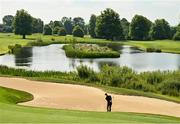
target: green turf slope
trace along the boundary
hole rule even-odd
[[[52,109],[42,108],[28,107],[17,105],[15,104],[19,102],[31,100],[33,97],[31,94],[24,92],[10,89],[6,88],[0,87],[0,123],[5,123],[9,122],[10,123],[26,123],[24,122],[38,123],[49,122],[47,123],[58,122],[66,123],[64,122],[72,123],[76,122],[77,123],[110,123],[114,122],[133,123],[168,123],[166,122],[172,123],[176,123],[180,122],[180,118],[171,117],[155,115],[143,114],[128,113],[114,112],[110,113],[102,112],[84,112],[80,111],[64,110]]]

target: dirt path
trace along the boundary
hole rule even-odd
[[[32,81],[24,79],[16,78],[12,78],[0,77],[0,86],[11,88],[28,92],[34,95],[34,100],[25,103],[21,103],[21,105],[33,106],[42,107],[54,108],[67,109],[79,110],[90,111],[106,111],[106,103],[104,94],[105,92],[101,90],[96,88],[78,85],[64,84],[51,83],[45,82],[36,81]],[[148,113],[166,115],[180,117],[180,104],[175,103],[157,99],[137,96],[116,95],[112,94],[113,98],[113,102],[112,111],[125,112],[126,112]]]

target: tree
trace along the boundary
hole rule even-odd
[[[173,36],[176,34],[177,30],[177,26],[174,26],[170,27],[170,39],[173,39]]]
[[[65,29],[62,27],[61,27],[58,32],[58,35],[61,36],[66,36],[66,34],[67,34]]]
[[[74,27],[73,32],[73,36],[78,37],[84,37],[84,33],[82,28],[78,25]]]
[[[123,34],[125,37],[125,39],[128,39],[129,35],[129,27],[130,23],[128,22],[126,18],[122,18],[121,20],[121,24],[123,29]]]
[[[43,31],[43,26],[44,24],[42,20],[38,18],[39,19],[33,18],[32,25],[32,32],[35,33],[42,33]]]
[[[16,15],[13,22],[14,30],[15,34],[18,34],[23,36],[23,39],[27,38],[24,36],[29,35],[32,33],[32,18],[30,14],[28,14],[28,12],[22,9],[23,10],[18,10],[16,13]]]
[[[83,18],[79,17],[75,17],[73,20],[73,27],[78,26],[80,26],[82,29],[84,33],[85,31],[85,23]]]
[[[122,26],[121,25],[120,21],[119,14],[117,13],[113,10],[109,8],[108,8],[102,12],[101,11],[101,15],[97,17],[96,24],[95,33],[96,31],[96,36],[100,38],[104,38],[108,40],[117,40],[124,39]]]
[[[63,25],[61,21],[54,21],[53,28],[58,27],[63,27]]]
[[[44,35],[52,35],[52,29],[51,28],[47,23],[44,27],[43,32]]]
[[[7,15],[3,17],[3,24],[1,30],[1,32],[10,33],[14,32],[13,31],[13,26],[12,25],[14,18],[12,15]]]
[[[64,16],[61,20],[62,23],[68,35],[69,33],[71,36],[73,28],[73,23],[71,19],[72,18],[65,17]]]
[[[171,34],[171,29],[168,22],[164,19],[159,19],[155,20],[155,22],[152,27],[151,31],[150,35],[151,34],[152,39],[161,39],[159,40],[165,39],[169,39]]]
[[[132,20],[131,24],[130,25],[130,29],[129,33],[131,34],[129,34],[131,39],[136,40],[145,40],[149,39],[149,33],[151,25],[150,19],[149,21],[147,18],[140,15],[135,15]]]
[[[7,15],[3,17],[3,24],[7,26],[12,26],[12,25],[14,18],[12,15]]]
[[[61,27],[57,26],[53,28],[53,34],[58,34],[58,31],[61,29],[59,28]]]
[[[85,23],[83,18],[79,17],[75,17],[73,20],[74,27],[75,26],[79,25],[82,29],[84,27]]]
[[[91,37],[95,38],[96,36],[95,32],[96,22],[96,15],[92,14],[90,18],[89,25],[89,33],[91,36]]]
[[[176,29],[177,30],[173,37],[173,40],[180,40],[180,24],[179,24]]]

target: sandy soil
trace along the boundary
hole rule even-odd
[[[28,102],[22,103],[19,104],[23,105],[41,107],[55,108],[64,109],[80,110],[89,111],[106,111],[106,106],[105,95],[104,97],[105,92],[101,90],[96,88],[78,85],[65,84],[61,84],[36,81],[32,81],[24,79],[16,78],[14,78],[0,77],[0,86],[11,88],[28,92],[34,95],[34,100]],[[113,102],[112,111],[115,112],[129,112],[144,113],[148,113],[166,115],[180,117],[180,104],[175,103],[157,99],[137,96],[116,95],[112,94],[111,94],[113,98]]]

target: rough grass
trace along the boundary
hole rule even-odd
[[[63,48],[65,51],[67,57],[76,58],[116,58],[120,57],[120,53],[116,51],[114,51],[107,47],[101,47],[97,45],[93,44],[77,44],[73,45],[67,45],[63,46]]]
[[[78,111],[64,110],[52,109],[42,108],[28,107],[16,105],[17,102],[30,100],[32,99],[32,95],[28,94],[28,93],[11,89],[7,88],[0,87],[0,123],[139,123],[178,123],[180,120],[180,118],[165,116],[146,114],[127,113],[119,112],[114,112],[110,113],[104,112],[92,112]]]

